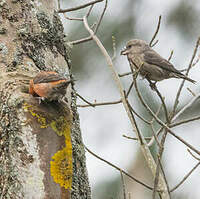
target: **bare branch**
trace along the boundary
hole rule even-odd
[[[186,175],[184,177],[175,187],[170,190],[170,192],[172,192],[177,189],[180,185],[184,183],[185,181],[192,173],[200,164],[200,160]]]
[[[170,53],[170,55],[168,59],[168,61],[170,61],[173,55],[174,51],[172,50]]]
[[[80,95],[77,93],[75,94],[81,99],[88,104],[89,104],[89,106],[95,107],[95,106],[84,98]]]
[[[167,109],[166,105],[164,101],[164,99],[159,91],[155,85],[154,89],[156,92],[162,103],[164,109],[165,117],[168,124],[169,122],[169,118]],[[147,79],[147,80],[151,85],[151,81]]]
[[[200,98],[200,92],[198,95],[188,102],[188,104],[186,104],[177,114],[176,112],[176,116],[175,114],[172,120],[173,121],[174,121],[187,109],[198,99]]]
[[[168,134],[169,133],[180,141],[185,145],[191,149],[192,150],[199,155],[200,155],[200,151],[199,151],[192,146],[192,145],[188,143],[180,137],[175,134],[166,124],[157,117],[149,107],[144,101],[143,98],[140,93],[137,86],[137,82],[135,80],[135,85],[136,91],[140,100],[143,105],[147,110],[155,119],[160,125],[167,129]]]
[[[154,136],[152,136],[150,142],[148,143],[148,147],[152,146],[155,140]],[[163,131],[164,127],[163,126],[155,133],[157,137],[159,136],[162,131]]]
[[[142,134],[140,133],[136,123],[134,117],[129,109],[129,107],[127,103],[126,95],[120,81],[120,79],[118,75],[113,66],[112,60],[111,58],[102,44],[98,38],[90,28],[88,24],[86,16],[85,18],[84,16],[83,20],[85,27],[88,31],[98,46],[105,57],[108,65],[112,72],[114,77],[114,79],[119,90],[123,104],[131,123],[134,130],[135,131],[140,143],[140,146],[148,164],[151,169],[153,174],[155,174],[156,165],[154,160],[148,147],[147,147],[145,139],[144,139]],[[166,190],[166,186],[164,180],[160,174],[160,181],[159,185],[165,190]],[[166,195],[166,192],[163,193],[161,193]]]
[[[193,96],[194,98],[196,95],[191,89],[187,87],[187,89]]]
[[[83,19],[82,18],[78,18],[68,17],[66,13],[63,13],[64,17],[68,20],[74,20],[79,21],[83,21]]]
[[[132,72],[126,72],[128,73],[119,74],[119,77],[123,77],[128,75],[132,75]]]
[[[173,123],[168,126],[172,127],[179,126],[179,125],[187,123],[192,121],[199,120],[200,118],[200,116],[196,116],[196,117],[191,118],[179,121],[180,122]]]
[[[161,22],[161,16],[160,14],[157,27],[155,32],[149,44],[150,47],[152,47],[159,41],[157,40],[155,44],[154,42],[154,45],[152,45],[159,31]]]
[[[126,199],[127,198],[126,195],[126,188],[123,175],[122,170],[120,170],[121,179],[122,183],[123,191],[123,198]]]
[[[188,76],[189,72],[192,67],[193,62],[195,57],[197,53],[197,50],[199,46],[200,41],[200,37],[199,37],[196,43],[193,53],[191,60],[188,67],[185,75]],[[178,104],[179,102],[179,98],[183,87],[185,82],[185,79],[183,79],[181,84],[178,90],[175,101],[172,114],[174,115]]]
[[[131,112],[132,112],[139,118],[144,122],[150,125],[152,123],[150,122],[149,121],[145,119],[136,112],[132,107],[128,101],[129,110],[130,108]]]
[[[117,100],[119,101],[104,102],[98,103],[91,103],[88,105],[77,105],[77,107],[82,107],[82,108],[86,107],[90,107],[93,106],[91,107],[101,106],[110,105],[122,103],[122,100]]]
[[[77,40],[70,42],[70,45],[75,45],[89,41],[93,40],[92,39],[92,38],[93,37],[90,36]]]
[[[135,138],[124,135],[121,135],[124,137],[128,139],[134,140],[138,141],[138,138]],[[151,137],[144,137],[145,140],[151,140]]]
[[[86,17],[90,17],[89,16],[93,8],[94,4],[92,4],[89,9],[87,15],[86,13]]]
[[[187,150],[191,155],[192,157],[199,161],[200,161],[200,158],[197,158],[188,148]]]
[[[171,197],[168,181],[167,183],[167,179],[162,165],[160,158],[158,156],[158,159],[159,165],[165,180],[166,186],[167,184],[167,189],[170,199],[171,199]]]
[[[134,84],[133,80],[126,94],[126,97],[128,97],[128,95],[129,95],[132,88]]]
[[[94,0],[96,1],[92,1],[88,3],[81,5],[79,5],[79,6],[66,9],[60,9],[59,8],[58,13],[64,13],[78,10],[82,9],[91,5],[93,5],[97,3],[104,1],[102,0]]]
[[[90,150],[85,146],[86,151],[87,151],[95,157],[100,160],[104,162],[114,168],[121,172],[133,180],[139,184],[140,184],[149,189],[152,190],[153,188],[137,179],[129,174],[125,171],[118,167],[112,163],[102,158]]]
[[[102,13],[97,23],[96,27],[94,31],[94,34],[96,34],[100,25],[104,15],[107,8],[108,0],[105,0],[105,5]]]
[[[105,5],[102,13],[97,23],[95,23],[95,28],[93,34],[96,34],[101,23],[104,15],[107,8],[107,0],[105,0]],[[70,45],[75,45],[89,41],[90,41],[92,40],[92,36],[89,36],[84,38],[70,42]],[[92,9],[92,6],[89,11],[86,15],[85,17],[87,18],[89,15]],[[104,0],[100,0],[102,1]]]

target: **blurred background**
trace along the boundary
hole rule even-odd
[[[113,55],[112,40],[113,35],[116,41],[116,58],[114,62],[116,68],[119,73],[130,72],[129,65],[126,57],[120,55],[120,51],[128,40],[135,38],[143,39],[149,42],[153,35],[157,26],[159,15],[162,15],[161,27],[157,36],[159,42],[154,48],[157,52],[165,58],[168,58],[172,49],[174,53],[171,61],[177,69],[185,69],[188,65],[191,59],[196,42],[200,34],[200,16],[199,18],[200,5],[198,0],[170,0],[166,1],[152,0],[147,1],[143,0],[108,0],[108,7],[100,27],[97,34],[100,39],[110,54]],[[80,119],[83,139],[86,146],[95,153],[130,173],[147,184],[152,185],[152,175],[144,160],[137,141],[130,140],[123,137],[124,134],[128,136],[135,137],[122,104],[117,105],[83,108],[79,108]],[[97,46],[93,41],[76,45],[72,48],[72,69],[76,80],[77,78],[76,87],[77,92],[91,102],[98,102],[119,100],[119,94],[105,60]],[[91,187],[93,199],[119,199],[123,198],[121,178],[119,172],[108,165],[87,153],[87,165]],[[166,142],[163,160],[164,169],[166,173],[170,188],[176,185],[189,171],[198,162],[187,152],[187,148],[181,143],[169,135],[168,136]],[[200,194],[200,190],[197,185],[200,184],[200,168],[197,168],[184,184],[172,193],[172,198],[181,199],[199,199]],[[200,121],[189,123],[173,129],[176,133],[198,149],[199,149],[200,137],[199,131],[200,127]],[[176,93],[182,80],[172,79],[165,80],[157,84],[159,90],[165,98],[169,110],[172,109]],[[81,22],[67,20],[63,18],[66,33],[70,41],[73,41],[89,35]],[[130,193],[131,198],[147,199],[151,198],[151,193],[144,187],[125,177],[126,190]],[[160,102],[156,95],[150,88],[147,82],[139,77],[138,83],[144,97],[152,109],[156,111],[160,105]],[[199,93],[199,83],[193,85],[190,83],[186,83],[180,98],[179,109],[191,100],[192,96],[187,87],[191,89],[194,93]],[[151,118],[141,105],[133,89],[130,95],[130,99],[131,103],[137,111],[147,119]],[[89,19],[90,24],[96,22],[102,11],[104,3],[98,3],[93,10],[92,14]],[[200,103],[197,101],[180,119],[191,117],[200,113]],[[68,8],[89,2],[90,1],[71,0],[61,2],[62,8]],[[198,81],[200,73],[200,62],[190,72],[189,77]],[[88,8],[83,10],[67,13],[71,17],[81,17],[87,12]],[[151,131],[138,119],[139,128],[146,135],[150,135]],[[126,77],[122,78],[122,82],[125,88],[128,88],[131,82],[131,77]],[[77,104],[85,104],[80,99]],[[162,111],[159,116],[162,118]],[[155,148],[152,147],[152,154]]]

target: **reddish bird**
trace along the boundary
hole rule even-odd
[[[66,94],[66,89],[68,86],[72,81],[72,80],[67,79],[61,75],[56,72],[50,71],[49,72],[43,71],[44,72],[39,72],[31,81],[30,79],[29,93],[33,95],[34,96],[41,97],[42,99],[46,99],[49,101],[54,101],[54,100],[58,101],[62,101],[63,96]]]

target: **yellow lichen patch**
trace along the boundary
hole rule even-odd
[[[32,116],[37,118],[39,125],[40,123],[40,128],[47,128],[48,126],[47,121],[46,123],[46,118],[42,116],[42,115],[35,112],[34,113],[33,106],[31,105],[29,105],[26,103],[25,102],[23,108],[29,112],[30,112]]]
[[[52,160],[50,164],[50,168],[51,174],[55,182],[59,184],[66,189],[71,189],[72,181],[73,168],[72,163],[72,149],[70,125],[65,118],[61,116],[61,117],[51,123],[50,125],[55,132],[60,136],[64,136],[65,137],[65,141],[66,147],[61,150],[57,151],[52,158]]]
[[[60,116],[57,120],[53,120],[50,124],[51,128],[60,136],[64,135],[66,131],[66,127],[67,129],[69,125],[67,121],[64,117],[65,116]]]
[[[72,153],[71,132],[71,126],[69,120],[66,116],[63,115],[57,116],[57,119],[54,119],[54,115],[52,114],[46,114],[46,117],[44,112],[40,113],[36,112],[33,106],[32,105],[24,104],[24,110],[27,110],[33,116],[37,118],[38,123],[39,123],[41,128],[44,128],[51,127],[54,132],[59,136],[64,136],[65,140],[65,147],[61,150],[57,151],[53,156],[51,161],[50,162],[50,172],[55,182],[59,184],[66,189],[71,189],[72,183],[73,166],[72,161]]]
[[[72,166],[72,159],[70,153],[71,155],[71,151],[66,147],[56,153],[54,155],[52,158],[53,159],[50,163],[50,168],[51,174],[53,178],[56,183],[60,184],[60,186],[65,188],[66,189],[71,189],[72,181],[72,171],[73,173]]]

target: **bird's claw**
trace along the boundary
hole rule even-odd
[[[150,84],[151,89],[155,91],[157,89],[156,84],[156,82],[153,82],[149,81],[149,86]]]
[[[39,104],[42,104],[40,103],[46,99],[43,97],[37,97],[39,102]]]

